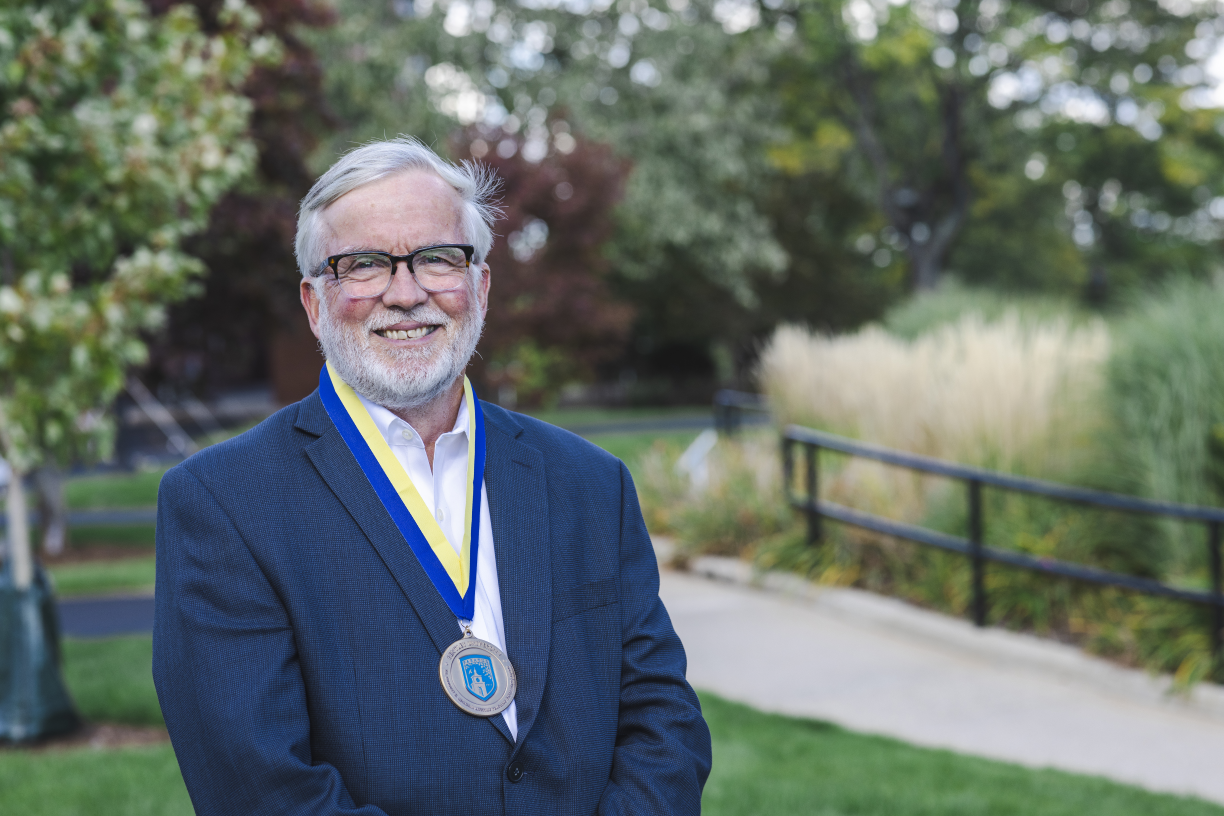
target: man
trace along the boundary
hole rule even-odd
[[[476,165],[450,166],[413,139],[370,144],[345,156],[318,181],[301,205],[297,241],[302,301],[328,362],[315,393],[233,440],[207,449],[167,472],[159,490],[157,599],[153,671],[161,705],[193,804],[199,814],[656,814],[697,812],[710,763],[709,735],[685,673],[685,655],[658,596],[657,567],[628,472],[618,460],[571,434],[474,399],[463,374],[480,335],[489,300],[493,179]]]

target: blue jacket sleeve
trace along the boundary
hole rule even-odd
[[[701,713],[699,700],[685,679],[686,663],[685,653],[659,595],[659,577],[657,560],[644,523],[630,474],[621,464],[622,513],[620,595],[622,611],[622,658],[620,704],[615,751],[610,779],[599,804],[598,814],[699,814],[702,789],[712,764],[710,734]]]
[[[312,762],[307,700],[288,614],[262,568],[217,499],[184,464],[169,471],[161,482],[158,501],[156,605],[153,644],[153,673],[159,700],[179,763],[196,812],[202,816],[242,814],[311,814],[315,816],[386,816],[378,807],[356,807],[335,766]]]

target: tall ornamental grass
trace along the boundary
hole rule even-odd
[[[780,420],[814,426],[906,451],[1006,470],[1032,470],[1066,451],[1065,442],[1081,444],[1110,348],[1109,333],[1101,320],[1077,326],[1065,316],[1028,326],[1014,310],[990,323],[974,312],[912,340],[900,338],[875,325],[842,337],[821,335],[796,326],[782,326],[762,351],[758,380]]]
[[[1217,505],[1224,503],[1221,466],[1224,461],[1224,327],[1224,285],[1177,280],[1146,299],[1115,325],[1116,349],[1107,368],[1107,400],[1111,432],[1101,451],[1118,489],[1150,497],[1186,503]],[[1170,523],[1161,529],[1168,549],[1165,570],[1176,576],[1195,572],[1205,567],[1205,535],[1201,526]]]
[[[1100,413],[1094,409],[1110,347],[1108,331],[1100,320],[1077,323],[1064,314],[1036,323],[1012,309],[991,322],[974,312],[962,316],[912,340],[899,337],[875,325],[842,337],[821,335],[795,326],[780,327],[762,352],[758,375],[761,388],[770,400],[778,421],[811,426],[896,449],[1011,472],[1052,477],[1078,470]],[[949,498],[950,485],[944,481],[862,459],[839,459],[824,482],[826,498],[904,521],[919,522]]]

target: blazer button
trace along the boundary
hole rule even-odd
[[[519,782],[523,778],[524,772],[521,766],[518,762],[513,762],[506,768],[506,775],[510,782],[515,783]]]

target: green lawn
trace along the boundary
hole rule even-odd
[[[60,597],[86,596],[127,592],[152,592],[155,578],[155,558],[151,555],[138,557],[109,560],[90,561],[52,566],[49,571],[53,577],[56,593]]]
[[[128,635],[110,638],[85,640],[66,638],[63,643],[63,672],[65,681],[81,715],[91,721],[151,726],[162,725],[163,721],[151,675],[152,635]]]
[[[680,450],[686,448],[698,436],[698,430],[660,432],[604,434],[590,437],[590,441],[624,461],[636,479],[642,455],[657,445],[673,446]]]
[[[26,816],[191,816],[193,812],[172,748],[164,745],[103,751],[88,749],[40,752],[0,751],[0,813]]]
[[[70,509],[105,509],[155,506],[157,501],[157,489],[165,468],[133,473],[112,473],[72,478],[65,485],[66,500]]]
[[[570,428],[603,423],[637,421],[646,422],[652,420],[688,417],[711,417],[711,406],[653,407],[625,408],[566,408],[525,412],[538,419],[565,428]]]
[[[1101,816],[1224,816],[1224,807],[1193,799],[1150,793],[1109,781],[1050,770],[1038,770],[936,750],[918,748],[892,739],[856,734],[825,723],[764,714],[703,693],[702,706],[713,736],[714,768],[703,798],[703,813],[720,816],[747,816],[751,814],[818,814],[822,816]]]

